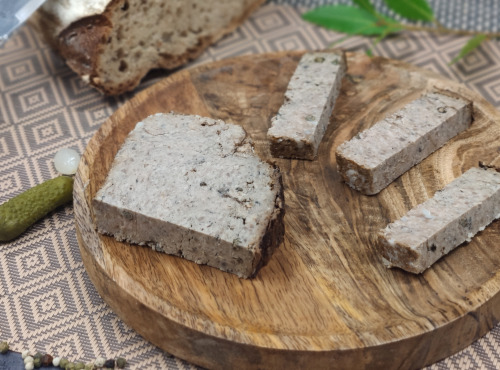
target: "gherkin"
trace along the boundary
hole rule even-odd
[[[0,206],[0,242],[10,241],[19,236],[37,221],[58,207],[64,205],[72,200],[73,178],[66,176],[60,176],[44,182],[28,190],[9,200]]]

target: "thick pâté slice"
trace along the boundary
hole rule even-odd
[[[115,157],[105,183],[96,195],[93,204],[98,232],[112,235],[118,240],[143,245],[149,245],[155,250],[182,257],[200,264],[205,264],[244,278],[252,277],[265,264],[282,241],[284,233],[284,198],[280,172],[278,168],[259,159],[243,129],[239,126],[204,117],[171,113],[153,115],[138,123],[128,136]]]
[[[263,0],[70,0],[47,0],[30,22],[45,35],[47,40],[61,55],[69,66],[92,86],[106,94],[115,95],[134,89],[150,69],[159,68],[172,69],[182,65],[201,54],[208,46],[236,28],[256,9],[265,1]]]
[[[430,93],[411,102],[398,111],[378,122],[370,128],[359,133],[350,140],[340,145],[336,151],[336,157],[338,169],[346,183],[351,187],[367,195],[372,195],[381,191],[397,178],[448,142],[453,137],[470,127],[472,120],[472,104],[464,99],[450,96],[439,93]]]
[[[472,168],[449,184],[442,190],[437,192],[432,198],[410,210],[406,215],[392,223],[379,233],[380,248],[385,264],[391,267],[397,267],[413,273],[422,273],[440,258],[471,238],[500,216],[500,173],[492,169]]]
[[[332,52],[317,52],[305,53],[301,58],[290,80],[285,94],[284,101],[277,114],[271,121],[271,125],[267,135],[270,142],[271,154],[275,157],[313,160],[317,155],[319,146],[329,123],[330,117],[339,93],[346,66],[345,55],[340,51]]]

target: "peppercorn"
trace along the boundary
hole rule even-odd
[[[47,367],[52,365],[53,363],[53,358],[50,354],[46,354],[42,356],[41,360],[42,366]]]
[[[106,360],[104,358],[101,357],[97,358],[94,362],[95,366],[99,368],[99,367],[103,367]]]
[[[70,362],[65,358],[61,358],[59,362],[59,367],[65,369],[67,364]]]
[[[3,354],[7,353],[9,350],[9,346],[7,341],[4,341],[0,343],[0,353]]]
[[[117,358],[116,362],[116,366],[121,369],[125,368],[125,367],[127,363],[126,359],[125,359],[121,357],[120,357],[118,358]]]
[[[75,364],[75,370],[83,370],[85,368],[85,364],[82,362],[78,362],[76,363]]]
[[[113,359],[109,359],[107,360],[106,360],[103,366],[104,368],[108,368],[113,369],[115,366],[115,360]]]
[[[25,370],[33,370],[34,368],[34,366],[33,362],[29,362],[25,364]]]
[[[75,363],[71,362],[68,361],[68,362],[65,367],[65,370],[75,370]]]
[[[85,368],[83,369],[88,370],[94,370],[96,368],[94,364],[95,363],[90,362],[86,364],[85,363]]]
[[[35,368],[40,368],[42,364],[41,361],[41,357],[34,357],[33,362]]]

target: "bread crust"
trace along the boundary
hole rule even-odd
[[[164,69],[173,69],[179,67],[196,58],[209,46],[236,28],[254,11],[266,0],[251,0],[241,13],[233,14],[229,23],[224,26],[220,26],[209,35],[199,35],[196,44],[192,47],[186,47],[182,53],[167,53],[159,50],[155,57],[141,62],[140,64],[128,69],[126,78],[116,80],[105,77],[109,68],[113,68],[104,57],[111,41],[114,30],[113,17],[117,12],[122,12],[124,5],[129,3],[125,0],[110,0],[102,13],[85,16],[67,25],[53,12],[43,8],[30,20],[32,25],[41,32],[49,43],[65,60],[68,66],[92,86],[107,95],[117,95],[133,90],[150,70],[159,68]],[[126,40],[131,49],[139,47],[131,41]],[[158,31],[160,34],[162,25],[158,23]]]
[[[273,184],[279,186],[279,191],[276,196],[273,212],[269,218],[264,236],[261,240],[259,247],[259,251],[261,255],[261,258],[254,258],[254,264],[253,271],[249,277],[250,278],[255,277],[259,270],[267,264],[271,258],[274,252],[281,244],[284,240],[285,228],[284,220],[285,212],[284,188],[282,180],[282,176],[279,168],[275,164],[271,164],[274,169]]]

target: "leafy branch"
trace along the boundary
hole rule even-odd
[[[432,9],[426,0],[384,0],[387,6],[396,13],[410,21],[419,21],[424,22],[419,24],[409,23],[402,23],[377,11],[370,0],[352,0],[355,6],[337,5],[321,6],[303,14],[303,18],[310,22],[323,27],[351,35],[376,36],[373,42],[375,45],[387,37],[405,31],[423,31],[440,34],[450,34],[470,37],[457,56],[450,63],[456,62],[477,48],[485,41],[500,37],[500,32],[483,32],[467,30],[459,30],[447,28],[437,20]],[[370,56],[372,52],[370,48],[367,52]]]

